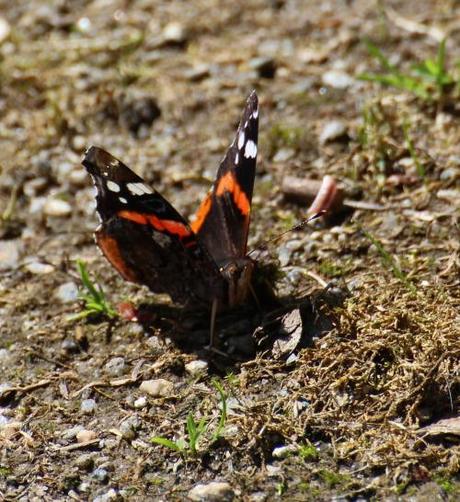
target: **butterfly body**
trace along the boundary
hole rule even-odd
[[[246,249],[257,152],[258,108],[257,95],[253,92],[248,99],[235,139],[220,164],[215,182],[199,208],[194,221],[189,224],[169,202],[120,161],[101,148],[91,147],[86,153],[83,164],[93,179],[97,190],[97,211],[102,223],[95,232],[96,242],[107,259],[126,280],[145,285],[155,293],[168,293],[175,302],[183,304],[200,304],[209,305],[215,302],[221,307],[238,305],[247,300],[254,263],[246,255]]]

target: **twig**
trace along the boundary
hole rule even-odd
[[[0,400],[10,393],[20,393],[24,394],[34,390],[38,388],[44,387],[52,383],[54,379],[46,379],[40,381],[36,383],[21,387],[21,386],[14,387],[10,387],[5,389],[0,392]]]

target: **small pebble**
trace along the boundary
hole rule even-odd
[[[84,470],[88,470],[88,471],[92,469],[94,465],[94,458],[95,454],[93,453],[87,453],[80,455],[75,461],[75,466],[80,469]]]
[[[2,414],[0,414],[0,429],[5,426],[5,425],[9,423],[10,419],[4,415]]]
[[[120,497],[117,491],[113,488],[109,490],[104,494],[95,497],[92,501],[93,502],[108,502],[112,501],[119,500]]]
[[[0,247],[0,271],[4,271],[13,269],[17,268],[19,261],[20,256],[23,249],[23,243],[19,240],[2,240]]]
[[[12,354],[11,351],[5,348],[1,348],[3,349],[0,349],[0,364],[4,365],[10,362],[12,358]]]
[[[25,269],[29,272],[35,275],[44,275],[52,273],[55,269],[51,264],[43,263],[36,261],[31,261],[25,265]]]
[[[85,150],[88,146],[88,141],[85,136],[79,135],[77,135],[72,138],[72,145],[73,149],[79,152],[81,152]]]
[[[454,167],[450,167],[443,170],[440,174],[440,180],[443,181],[449,181],[454,179],[460,176],[460,172],[458,168]]]
[[[274,458],[279,459],[283,459],[288,457],[297,452],[298,448],[296,446],[292,445],[287,445],[289,446],[283,446],[275,448],[272,452],[273,459]]]
[[[281,246],[278,250],[278,258],[281,267],[284,267],[289,264],[291,258],[292,252],[293,251],[286,246]]]
[[[142,396],[135,400],[133,404],[134,408],[141,409],[147,406],[147,400],[145,396]]]
[[[36,177],[24,183],[23,191],[26,196],[30,198],[34,197],[41,192],[47,187],[48,183],[48,179],[44,177]]]
[[[86,399],[81,402],[80,408],[81,412],[85,413],[86,414],[93,413],[97,407],[97,402],[93,399]]]
[[[61,432],[61,435],[62,439],[67,440],[71,440],[77,437],[77,436],[80,432],[84,430],[84,427],[80,425],[73,427],[65,430]]]
[[[11,28],[9,23],[7,22],[5,18],[1,17],[0,18],[0,44],[4,42],[9,36],[11,32]]]
[[[122,375],[125,371],[126,367],[125,360],[123,357],[116,357],[111,359],[105,364],[104,369],[107,375],[114,377],[118,377]]]
[[[71,339],[65,339],[61,344],[62,349],[69,354],[75,354],[80,352],[80,347],[76,342],[75,340]]]
[[[163,379],[157,379],[155,380],[149,380],[143,381],[139,387],[140,391],[144,392],[154,397],[168,397],[172,394],[174,387],[173,383],[167,380]]]
[[[323,145],[334,140],[340,139],[345,137],[347,133],[347,128],[346,124],[342,121],[338,120],[332,120],[324,125],[319,137],[319,142]]]
[[[92,473],[94,478],[101,482],[105,482],[108,478],[108,473],[106,469],[102,468],[96,468]]]
[[[85,443],[93,440],[97,438],[97,434],[93,431],[84,429],[77,433],[76,438],[77,442],[80,443]]]
[[[261,491],[257,492],[255,492],[249,495],[248,500],[250,502],[266,502],[268,499],[268,494],[265,493]]]
[[[276,73],[276,69],[277,69],[275,60],[269,56],[261,57],[254,58],[249,61],[249,67],[257,72],[259,78],[273,79]]]
[[[331,70],[324,73],[322,77],[322,80],[325,85],[338,89],[345,89],[351,86],[354,82],[354,80],[351,76],[344,72],[335,70]]]
[[[274,156],[273,158],[273,162],[278,163],[282,163],[287,161],[291,159],[295,156],[295,152],[293,149],[287,148],[281,148],[283,149],[278,150]]]
[[[88,181],[88,175],[85,169],[81,169],[80,168],[72,170],[69,176],[69,180],[74,186],[81,187],[86,185]]]
[[[76,301],[78,298],[79,291],[78,290],[78,286],[73,282],[69,281],[61,285],[55,289],[54,294],[55,298],[62,303],[70,303]]]
[[[124,439],[130,440],[134,439],[137,435],[137,431],[141,425],[141,421],[137,415],[131,415],[123,421],[120,425],[120,431]]]
[[[209,77],[210,73],[209,65],[205,64],[201,64],[192,68],[185,72],[185,77],[189,80],[193,82],[197,82]]]
[[[46,204],[46,197],[34,197],[30,202],[29,209],[29,213],[32,215],[39,215],[43,212],[45,204]]]
[[[59,217],[63,217],[68,216],[72,213],[72,209],[71,205],[67,202],[61,199],[53,198],[48,198],[45,203],[44,208],[44,213],[48,216]]]
[[[181,45],[185,43],[187,39],[187,34],[186,30],[183,25],[177,22],[172,22],[167,24],[163,30],[162,37],[164,43],[174,45]]]
[[[194,375],[195,375],[207,372],[208,367],[208,363],[206,361],[200,360],[195,360],[193,361],[188,362],[190,363],[185,364],[185,369],[189,374]]]
[[[230,502],[235,498],[235,494],[230,484],[226,482],[213,481],[207,484],[198,484],[188,492],[188,498],[193,501],[202,502]]]

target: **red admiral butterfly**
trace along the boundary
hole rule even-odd
[[[92,146],[86,153],[83,164],[93,179],[97,190],[97,211],[101,219],[101,224],[95,232],[96,241],[106,258],[126,280],[146,285],[155,293],[168,293],[175,302],[212,305],[214,313],[220,307],[233,306],[243,303],[248,295],[254,263],[246,254],[248,233],[257,154],[258,124],[258,98],[253,90],[247,101],[235,138],[220,164],[214,184],[197,211],[194,221],[189,223],[179,214],[169,202],[120,161],[102,149]]]

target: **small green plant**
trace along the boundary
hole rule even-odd
[[[180,453],[185,456],[189,454],[197,456],[199,452],[199,442],[202,437],[209,429],[211,422],[202,417],[197,423],[191,413],[187,417],[185,427],[187,439],[181,438],[177,440],[173,441],[161,436],[154,436],[149,440],[153,443],[163,446]],[[211,443],[219,439],[226,422],[227,416],[227,397],[221,385],[217,380],[213,380],[213,385],[219,394],[221,411],[218,423],[216,429],[209,439]]]
[[[10,475],[12,471],[11,468],[4,465],[0,465],[0,478],[5,478]]]
[[[280,482],[276,484],[276,492],[278,496],[280,496],[284,494],[286,492],[287,488],[287,484],[284,482]]]
[[[359,75],[359,79],[374,82],[410,92],[419,98],[428,101],[433,101],[440,100],[456,82],[454,76],[447,71],[445,58],[446,44],[445,38],[439,45],[436,58],[429,58],[412,65],[410,71],[406,72],[399,70],[396,66],[392,64],[379,48],[370,42],[366,42],[367,49],[371,56],[378,60],[385,73],[363,73]]]
[[[317,448],[312,444],[308,441],[304,444],[299,447],[298,451],[298,455],[305,461],[314,461],[318,459],[319,455]]]
[[[294,150],[300,150],[305,142],[306,140],[305,132],[302,128],[290,126],[279,123],[272,126],[268,133],[266,140],[267,146],[271,156],[273,155],[282,148],[288,148]]]
[[[406,121],[403,126],[403,130],[406,146],[413,161],[416,167],[416,171],[420,178],[425,178],[425,169],[422,163],[421,163],[409,132],[409,125]]]
[[[402,270],[399,266],[396,261],[390,253],[386,250],[381,242],[370,233],[361,228],[361,230],[366,237],[375,247],[382,260],[383,264],[392,271],[393,275],[403,283],[411,292],[416,293],[417,291],[414,285],[407,276]]]
[[[448,494],[453,494],[456,490],[456,486],[455,484],[452,480],[445,478],[440,477],[435,479],[436,483]],[[460,489],[460,485],[459,485],[457,489]]]
[[[117,313],[108,302],[101,286],[92,282],[87,271],[85,262],[78,260],[76,261],[77,267],[84,289],[80,291],[79,297],[84,303],[84,308],[82,312],[67,317],[69,321],[74,321],[86,318],[88,317],[101,315],[111,319],[117,318]]]
[[[324,469],[323,469],[318,472],[320,479],[330,488],[333,488],[340,485],[350,482],[350,476]]]

